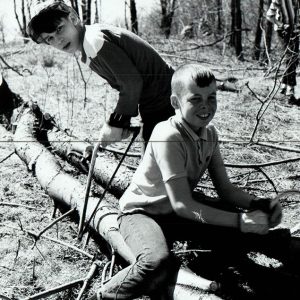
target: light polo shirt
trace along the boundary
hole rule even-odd
[[[163,214],[170,214],[173,210],[170,202],[165,188],[165,183],[176,178],[187,177],[192,192],[202,176],[207,169],[214,155],[220,155],[218,144],[218,138],[216,130],[213,125],[209,125],[201,130],[198,135],[177,115],[165,121],[158,124],[154,129],[149,142],[142,161],[133,177],[132,182],[123,195],[120,200],[120,207],[122,212],[145,212],[156,215]]]

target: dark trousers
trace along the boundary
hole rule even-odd
[[[201,245],[207,249],[221,249],[222,252],[232,253],[232,251],[241,251],[241,249],[263,249],[276,247],[280,249],[279,241],[270,234],[263,236],[252,234],[244,234],[235,229],[209,225],[181,218],[173,214],[161,216],[149,216],[145,214],[134,213],[122,215],[119,218],[120,231],[126,242],[137,259],[133,264],[123,269],[114,276],[100,289],[103,299],[134,299],[142,295],[150,295],[166,287],[167,282],[172,282],[178,271],[180,266],[171,254],[169,249],[173,240],[195,240],[201,243]]]
[[[140,112],[143,124],[143,129],[142,136],[146,144],[149,140],[153,130],[156,125],[160,122],[167,120],[167,119],[175,114],[175,111],[170,102],[165,108],[155,112],[149,113],[145,113],[141,110]]]
[[[283,49],[285,52],[284,63],[285,61],[285,68],[282,80],[282,83],[286,84],[290,86],[296,86],[296,69],[298,64],[299,46],[299,38],[298,34],[300,33],[288,32],[284,36],[282,32],[278,31],[278,33]]]

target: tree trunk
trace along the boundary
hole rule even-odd
[[[160,26],[164,33],[166,38],[169,38],[171,31],[172,23],[174,14],[176,7],[176,0],[160,0],[161,6],[161,11],[162,15],[161,20],[161,24]]]
[[[262,62],[267,63],[268,63],[268,57],[267,53],[270,53],[272,41],[273,29],[273,23],[266,21],[265,30],[265,36],[264,51],[262,57]],[[268,0],[268,7],[269,7],[272,1],[273,0]]]
[[[95,8],[95,23],[99,23],[100,21],[100,11],[98,3],[98,0],[95,0],[94,4]]]
[[[47,148],[38,142],[35,137],[36,133],[36,126],[39,121],[31,110],[27,109],[23,114],[20,120],[14,136],[16,153],[27,165],[29,170],[33,171],[39,182],[48,195],[60,204],[76,209],[80,216],[83,208],[83,201],[85,193],[85,186],[68,174],[64,172],[61,166]],[[101,234],[106,241],[128,262],[132,263],[135,259],[122,237],[117,229],[118,228],[117,215],[118,211],[113,207],[112,202],[118,203],[111,195],[105,197],[100,204],[98,209],[90,225],[94,229]],[[89,199],[85,221],[89,220],[98,201],[98,198],[90,197]]]
[[[237,56],[239,60],[243,60],[243,55],[242,50],[243,52],[242,45],[242,29],[241,27],[242,23],[240,3],[240,0],[231,0],[231,9],[232,23],[231,27],[232,31],[232,36],[231,43],[234,47],[236,52],[236,56]]]
[[[223,15],[223,5],[222,0],[217,0],[217,27],[218,31],[222,31],[223,27],[222,17]]]
[[[70,0],[72,8],[75,10],[78,15],[79,15],[79,10],[77,0]]]
[[[27,30],[26,32],[27,22],[26,13],[25,4],[25,0],[22,0],[21,3],[21,18],[22,22],[21,23],[19,15],[17,11],[16,0],[14,0],[14,11],[15,17],[17,21],[18,25],[23,37],[28,37]],[[26,39],[24,39],[24,43],[26,43],[29,41]]]
[[[127,17],[127,7],[128,5],[127,0],[125,0],[124,3],[124,15],[125,27],[128,31],[129,29],[129,27]]]
[[[261,46],[262,30],[261,25],[262,27],[262,20],[264,8],[264,0],[259,0],[259,5],[258,18],[257,22],[255,38],[254,47],[254,58],[255,60],[259,60],[261,51]]]
[[[84,24],[90,25],[91,23],[91,1],[93,0],[81,0],[82,19]]]
[[[138,26],[137,13],[135,0],[130,0],[130,7],[131,23],[131,31],[135,33],[136,34],[138,34]]]
[[[84,142],[80,142],[74,141],[74,137],[70,137],[64,131],[59,131],[55,129],[48,131],[48,139],[51,146],[55,153],[61,157],[65,160],[67,160],[81,170],[87,173],[87,166],[83,165],[82,160],[84,153],[89,152],[92,147],[90,143]],[[94,169],[94,177],[97,182],[98,183],[103,186],[107,186],[111,176],[118,165],[117,161],[109,156],[106,151],[103,152],[97,157]],[[131,181],[133,174],[132,170],[126,167],[121,165],[112,183],[110,188],[110,192],[117,197],[121,197],[124,191],[128,186]]]

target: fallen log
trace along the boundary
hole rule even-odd
[[[37,120],[35,115],[28,107],[24,112],[19,121],[14,137],[16,153],[25,162],[28,167],[36,176],[39,182],[48,195],[54,199],[58,203],[63,204],[76,209],[79,214],[82,211],[85,188],[81,183],[70,175],[64,172],[62,167],[57,161],[51,152],[45,147],[37,141],[35,137],[36,133]],[[109,199],[114,202],[118,201],[111,196],[103,199],[102,203],[100,204],[99,209],[92,220],[90,226],[102,235],[107,242],[129,263],[135,260],[124,241],[118,230],[117,217],[118,210],[109,203]],[[98,201],[95,197],[90,197],[85,220],[89,219]]]
[[[63,131],[57,130],[55,127],[47,132],[48,140],[54,153],[58,155],[65,160],[69,161],[70,163],[86,173],[88,167],[83,160],[85,153],[91,149],[92,145],[87,142],[78,141]],[[109,156],[106,150],[98,153],[98,156],[96,160],[93,174],[96,182],[105,187],[109,181],[111,176],[118,165],[118,161]],[[126,167],[121,165],[109,189],[110,193],[119,198],[128,186],[131,181],[133,174],[132,170]]]

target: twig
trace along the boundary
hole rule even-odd
[[[95,273],[98,266],[100,266],[99,262],[95,261],[94,261],[85,279],[84,280],[82,287],[76,299],[77,300],[81,300],[82,297],[90,281],[94,276]]]
[[[298,224],[291,228],[290,232],[292,233],[290,234],[294,234],[299,231],[300,231],[300,223],[298,223]]]
[[[177,52],[181,52],[185,51],[196,50],[200,48],[213,46],[214,45],[222,41],[227,37],[233,34],[231,33],[233,32],[230,32],[226,34],[220,38],[216,40],[211,43],[205,44],[201,44],[201,45],[196,43],[192,43],[196,46],[192,48],[189,48],[177,50]]]
[[[271,66],[271,62],[268,49],[267,43],[265,30],[262,24],[262,22],[260,22],[260,29],[262,30],[263,34],[263,39],[265,47],[265,49],[268,61],[268,65]]]
[[[259,168],[256,169],[263,174],[266,178],[268,181],[272,186],[276,194],[278,193],[277,189],[274,183],[270,177],[268,175],[263,169],[259,167]]]
[[[1,294],[0,295],[0,299],[7,300],[12,300],[12,299]]]
[[[84,108],[86,107],[87,97],[87,83],[88,83],[85,79],[80,65],[77,57],[74,54],[75,59],[79,69],[81,76],[82,80],[84,83],[84,101],[83,99],[84,104]]]
[[[246,82],[245,85],[250,91],[253,96],[261,103],[263,103],[263,102],[256,94],[249,86],[249,82]]]
[[[212,252],[212,250],[208,249],[189,249],[187,250],[180,250],[176,251],[172,250],[172,252],[174,252],[176,254],[182,254],[194,252],[207,253]]]
[[[177,58],[179,59],[193,61],[201,63],[208,63],[208,61],[206,60],[200,60],[192,58],[187,57],[183,57],[178,55],[169,54],[165,53],[160,53],[161,56],[169,57],[173,58]]]
[[[278,87],[276,92],[274,93],[276,87],[277,81],[278,72],[282,62],[286,54],[287,50],[287,47],[284,52],[284,53],[280,59],[276,70],[274,84],[271,90],[268,94],[265,101],[263,101],[260,108],[257,113],[256,118],[256,123],[250,138],[250,142],[253,142],[254,138],[255,135],[261,120],[263,116],[268,108],[279,88],[280,87]],[[274,95],[271,97],[272,93]]]
[[[12,151],[12,152],[0,161],[0,163],[2,163],[12,156],[14,153],[15,155],[15,151]]]
[[[287,159],[285,160],[277,161],[273,161],[268,163],[252,164],[239,164],[225,163],[223,164],[227,167],[236,168],[257,168],[271,166],[287,163],[292,162],[299,161],[300,159],[300,157],[296,157],[294,158]]]
[[[71,214],[76,211],[76,208],[74,208],[70,210],[58,218],[56,219],[47,226],[37,234],[37,239],[39,239],[43,233],[47,231],[49,229],[54,225],[63,219]]]
[[[20,247],[21,243],[19,238],[18,240],[18,246],[16,252],[16,254],[14,259],[14,263],[15,265],[18,258]]]
[[[10,69],[17,73],[19,75],[23,77],[25,75],[22,74],[16,69],[9,65],[1,55],[0,54],[0,58],[3,63]]]
[[[58,244],[59,244],[72,249],[86,256],[91,259],[94,259],[94,256],[82,250],[77,247],[64,242],[44,235],[42,236],[40,236],[44,239],[46,239]],[[13,226],[7,225],[5,224],[6,227],[16,230],[21,230],[21,231],[26,233],[35,239],[37,238],[37,234],[29,230],[26,230],[22,228],[21,229]]]
[[[34,300],[47,298],[47,297],[62,291],[69,289],[82,283],[85,279],[86,278],[80,278],[82,279],[78,279],[63,285],[58,286],[48,290],[28,297],[23,300]]]
[[[35,207],[24,205],[16,203],[6,202],[0,202],[0,205],[10,206],[17,207],[21,207],[29,209],[42,210]]]
[[[269,143],[261,142],[256,142],[255,144],[262,146],[268,147],[280,150],[292,152],[300,153],[300,149],[292,148],[283,146],[279,146],[273,145]]]

